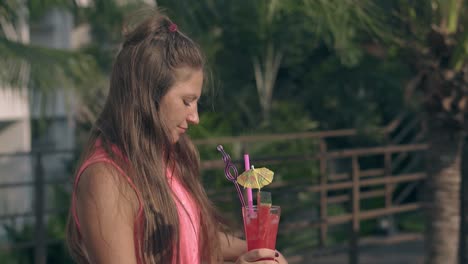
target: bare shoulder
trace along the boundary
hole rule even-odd
[[[119,172],[117,168],[110,164],[102,162],[99,162],[91,165],[83,171],[80,177],[76,191],[77,201],[86,201],[104,205],[112,205],[112,202],[119,206],[114,209],[123,209],[123,211],[119,210],[119,211],[124,212],[128,209],[135,214],[139,207],[138,199],[134,189],[130,185],[127,180],[127,176]]]
[[[135,263],[134,238],[134,222],[139,205],[137,197],[134,191],[126,180],[126,175],[122,175],[115,167],[110,164],[102,163],[97,163],[90,166],[81,174],[76,191],[76,207],[78,219],[80,223],[83,242],[93,263]]]
[[[111,191],[120,187],[121,178],[125,177],[115,167],[110,164],[103,162],[99,162],[91,165],[86,168],[82,173],[79,180],[78,187],[80,192],[85,191],[91,192],[97,190],[101,191],[106,190]]]

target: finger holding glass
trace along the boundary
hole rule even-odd
[[[277,255],[278,257],[278,253],[274,250],[262,248],[263,249],[254,249],[247,252],[240,256],[236,262],[236,264],[252,263],[261,264],[275,264],[279,262],[274,259]]]

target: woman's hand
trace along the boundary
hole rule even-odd
[[[287,260],[284,257],[280,252],[276,251],[276,253],[280,256],[274,258],[279,262],[277,263],[284,264],[288,264]]]
[[[278,264],[276,263],[284,264],[288,264],[288,263],[282,255],[278,252],[274,250],[268,249],[254,249],[243,254],[237,259],[236,264],[246,264],[250,263],[263,264]]]

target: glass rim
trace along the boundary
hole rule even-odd
[[[271,205],[270,208],[272,209],[281,208],[280,205]],[[254,209],[256,209],[259,207],[256,205],[252,205],[253,210]],[[251,208],[247,205],[245,206],[241,207],[247,209]]]

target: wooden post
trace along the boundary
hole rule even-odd
[[[45,210],[44,201],[44,170],[42,162],[42,155],[39,151],[36,158],[36,164],[34,172],[35,177],[34,182],[35,191],[34,195],[35,199],[34,201],[35,223],[35,252],[34,256],[35,260],[34,264],[46,264],[46,255],[47,257],[46,248],[46,236],[44,222],[44,208]]]
[[[390,183],[386,183],[385,186],[385,208],[390,208],[391,206],[392,208],[393,192],[394,185]],[[391,153],[387,151],[384,155],[384,177],[391,177],[392,173],[392,168]]]
[[[327,159],[325,155],[327,150],[327,146],[325,141],[322,137],[320,140],[320,184],[321,188],[320,195],[320,219],[319,240],[319,244],[322,248],[326,245],[327,235],[327,231],[328,227],[326,222],[328,215],[327,209],[328,205],[327,197],[328,193],[326,189],[327,181]]]
[[[352,156],[352,180],[353,184],[352,191],[352,218],[351,231],[349,251],[349,264],[359,264],[359,243],[360,221],[360,178],[359,180],[360,174],[359,162],[357,156]]]
[[[385,208],[389,210],[393,207],[393,195],[396,184],[386,182],[385,187]],[[393,176],[392,175],[392,153],[390,152],[386,152],[384,158],[384,177],[388,179]],[[384,226],[387,235],[392,235],[396,232],[397,228],[395,225],[394,219],[393,218],[393,214],[386,215],[386,219],[380,219],[386,222]]]
[[[231,158],[234,160],[243,160],[243,155],[242,151],[243,151],[242,143],[239,141],[235,141],[237,142],[233,142],[232,146],[233,148],[232,155],[231,153]]]

